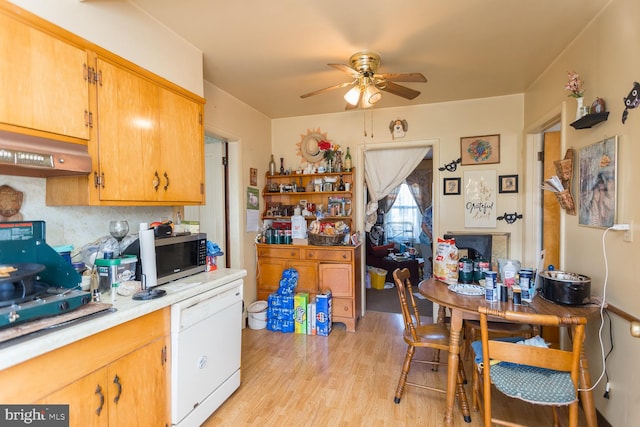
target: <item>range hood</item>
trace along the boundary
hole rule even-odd
[[[74,175],[88,175],[91,171],[91,159],[86,145],[58,141],[50,139],[18,134],[4,131],[0,131],[0,175],[12,175],[34,177],[69,176]]]

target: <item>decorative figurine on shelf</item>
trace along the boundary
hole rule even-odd
[[[633,87],[627,96],[623,99],[625,104],[625,108],[622,115],[622,123],[625,124],[628,114],[628,109],[633,109],[637,107],[640,103],[640,83],[636,82],[635,81]]]
[[[590,109],[590,113],[596,113],[594,114],[602,113],[606,111],[606,106],[605,101],[601,98],[597,97],[593,102],[591,105]]]
[[[285,171],[283,163],[284,159],[282,156],[280,159],[280,169],[279,171],[280,175],[285,175]]]
[[[339,150],[337,151],[336,152],[335,157],[334,172],[342,172],[343,168],[342,153],[343,152]]]
[[[340,174],[339,182],[337,190],[340,191],[345,191],[345,185],[343,180],[343,176],[341,175]]]

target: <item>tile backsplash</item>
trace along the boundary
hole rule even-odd
[[[116,219],[124,219],[129,222],[131,233],[137,233],[140,222],[151,222],[163,219],[172,219],[173,211],[172,206],[152,207],[120,207],[114,206],[104,207],[82,206],[51,207],[45,205],[46,179],[29,177],[0,175],[0,185],[7,185],[18,191],[23,192],[23,203],[20,211],[23,220],[42,220],[46,222],[46,241],[50,246],[67,245],[71,244],[77,249],[103,236],[109,235],[108,226],[109,221]]]

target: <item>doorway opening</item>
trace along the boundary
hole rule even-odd
[[[392,208],[397,197],[391,200],[386,208],[384,206],[381,212],[376,211],[377,202],[369,204],[370,199],[379,199],[382,201],[384,197],[391,193],[394,188],[401,188],[402,183],[421,162],[424,157],[428,157],[429,163],[429,183],[427,186],[428,201],[422,201],[419,203],[430,205],[433,192],[433,170],[432,165],[435,164],[435,147],[438,141],[436,140],[429,140],[427,141],[419,141],[400,143],[383,143],[372,146],[361,146],[356,171],[356,186],[361,190],[356,193],[358,206],[363,207],[358,212],[356,220],[362,229],[366,231],[368,227],[373,231],[373,227],[376,222],[381,222],[378,225],[382,227],[382,231],[381,235],[385,235],[384,226],[384,214],[389,212]],[[382,252],[376,251],[377,255],[380,255],[379,260],[388,268],[384,268],[386,272],[384,282],[387,288],[382,290],[367,288],[367,281],[363,280],[361,284],[361,292],[367,297],[362,299],[362,312],[365,313],[368,306],[375,302],[367,296],[369,292],[377,292],[376,299],[380,299],[381,293],[386,293],[384,300],[384,306],[381,308],[375,308],[379,311],[387,311],[391,310],[399,312],[399,306],[397,293],[395,288],[390,288],[388,284],[393,283],[393,265],[397,264],[392,258],[388,259],[388,250],[393,247],[392,251],[398,252],[402,249],[408,249],[400,247],[405,241],[399,242],[396,249],[396,242],[383,237],[384,245],[382,245]],[[388,156],[393,155],[398,161],[391,162],[399,167],[397,171],[387,171],[399,175],[395,177],[395,184],[390,184],[390,186],[382,196],[376,195],[372,195],[365,182],[365,174],[369,180],[375,181],[374,175],[373,171],[368,171],[364,169],[371,166],[371,157],[365,162],[366,155],[377,155],[383,158],[386,154],[387,161],[382,163],[385,168],[389,168]],[[367,268],[373,264],[370,241],[371,234],[365,232],[364,241],[365,248],[362,252],[362,277],[367,277]],[[403,154],[414,152],[417,149],[421,149],[423,154],[419,157],[417,163],[413,163],[416,167],[410,167],[406,170],[402,171],[406,163],[399,160]],[[411,244],[415,244],[411,237],[414,233],[419,231],[415,230],[416,225],[412,223],[410,232],[411,236],[407,235],[406,237]],[[414,273],[416,277],[413,281],[417,285],[421,277],[420,269],[416,266]],[[390,234],[395,233],[392,228]],[[368,284],[371,286],[371,279]],[[369,226],[365,224],[369,221]],[[423,310],[427,314],[428,310]],[[375,268],[383,268],[379,266]],[[415,184],[410,182],[411,185]]]

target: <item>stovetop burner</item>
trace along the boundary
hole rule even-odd
[[[10,306],[14,304],[19,304],[36,299],[45,293],[50,286],[43,282],[35,282],[32,292],[30,293],[26,291],[26,287],[14,284],[12,289],[4,289],[0,287],[0,307]]]

